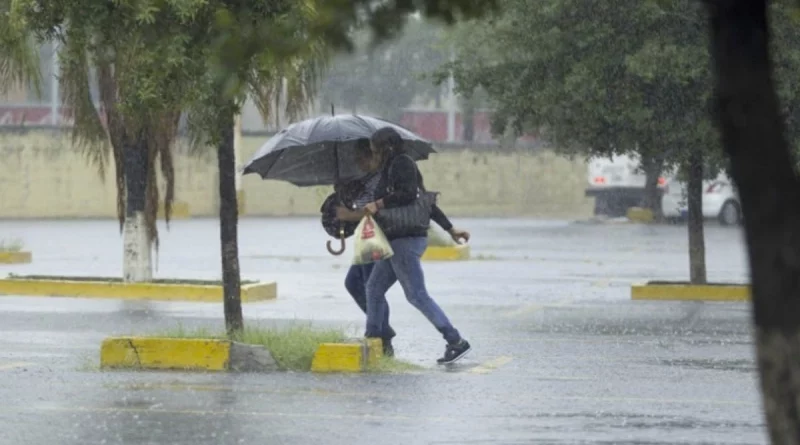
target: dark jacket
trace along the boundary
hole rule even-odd
[[[425,190],[423,178],[413,159],[404,155],[393,155],[384,165],[382,175],[375,194],[376,199],[383,199],[385,209],[410,205],[417,197],[418,190]],[[438,205],[434,205],[431,214],[431,219],[445,230],[450,230],[453,226],[447,217]],[[427,236],[427,232],[411,231],[392,238]]]
[[[335,207],[339,205],[351,207],[353,201],[363,190],[363,185],[358,180],[339,188],[337,193],[330,194],[320,208],[322,215],[322,224],[325,230],[331,237],[339,238],[338,234],[340,221],[336,217]],[[434,204],[431,214],[431,219],[448,232],[453,226],[449,219],[438,206]],[[388,166],[392,163],[391,159],[385,166],[376,191],[376,199],[383,198],[386,205],[387,185],[392,179],[388,177]],[[345,238],[352,236],[359,222],[344,222]],[[424,186],[421,175],[412,159],[408,158],[417,176],[417,182],[424,191]],[[416,199],[416,186],[414,186],[414,192],[411,200],[407,201],[409,203]],[[427,236],[427,232],[420,234],[410,234],[405,236]],[[403,170],[395,168],[392,173],[396,175]],[[400,165],[401,169],[409,166]]]

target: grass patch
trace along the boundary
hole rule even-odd
[[[107,283],[123,283],[124,279],[117,277],[93,277],[71,276],[30,275],[23,275],[9,274],[8,278],[25,280],[58,281],[96,282]],[[156,284],[191,285],[210,286],[222,286],[222,282],[218,280],[177,279],[153,279],[145,283]],[[241,285],[257,284],[259,282],[247,280],[242,280]]]
[[[344,331],[333,329],[316,329],[309,326],[293,326],[285,329],[277,329],[253,327],[245,328],[244,332],[232,339],[241,343],[265,346],[272,354],[281,370],[296,371],[309,371],[315,353],[320,343],[330,343],[343,342],[346,338]],[[225,334],[205,328],[192,329],[188,330],[179,326],[160,335],[170,338],[191,338],[226,339]]]
[[[19,252],[23,250],[24,244],[21,239],[16,238],[14,239],[0,239],[0,252]]]
[[[271,329],[248,328],[235,340],[243,343],[261,345],[265,346],[272,354],[281,369],[301,371],[310,371],[313,357],[320,344],[342,342],[346,339],[344,332],[340,330],[330,329],[321,330],[303,326],[298,326],[280,330]]]
[[[379,358],[377,362],[369,367],[369,372],[382,373],[405,373],[424,370],[424,367],[408,362],[396,359],[397,358],[383,356]]]

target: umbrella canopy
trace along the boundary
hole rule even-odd
[[[435,151],[430,142],[398,124],[374,117],[359,115],[336,115],[334,116],[321,116],[292,124],[269,139],[256,153],[252,159],[244,168],[244,174],[257,173],[264,179],[283,180],[299,186],[331,185],[341,181],[348,181],[362,177],[365,173],[358,168],[355,161],[355,144],[358,139],[371,137],[376,130],[385,127],[394,128],[403,138],[405,151],[416,160],[426,160],[429,154]]]

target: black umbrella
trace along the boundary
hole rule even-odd
[[[356,165],[354,151],[356,140],[363,138],[370,138],[375,131],[384,127],[392,127],[400,134],[404,141],[404,148],[409,155],[416,160],[426,160],[429,154],[435,152],[431,143],[413,132],[399,125],[379,118],[353,114],[347,115],[321,116],[292,124],[269,139],[256,153],[252,159],[244,168],[244,174],[257,173],[264,179],[283,180],[299,186],[331,185],[341,181],[349,181],[365,175]]]

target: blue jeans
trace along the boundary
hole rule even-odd
[[[345,287],[356,303],[366,315],[367,307],[366,284],[374,267],[375,263],[360,265],[351,265],[345,278]],[[383,325],[386,331],[384,335],[380,335],[381,339],[390,340],[397,335],[389,324],[389,309],[387,302]]]
[[[460,334],[452,325],[442,310],[429,295],[426,289],[423,272],[420,259],[427,246],[427,237],[404,237],[390,241],[394,254],[391,258],[377,262],[374,266],[366,285],[367,305],[367,314],[366,337],[381,337],[386,327],[385,322],[388,311],[388,305],[385,294],[395,281],[399,281],[409,302],[421,312],[439,331],[448,343],[455,344],[461,340]]]

